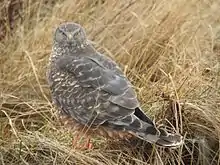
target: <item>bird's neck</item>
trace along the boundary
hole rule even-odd
[[[58,45],[60,44],[54,43],[52,50],[52,52],[50,58],[50,62],[54,61],[60,57],[63,56],[69,55],[73,55],[75,54],[76,56],[81,55],[88,55],[88,52],[93,53],[91,52],[95,52],[95,50],[91,44],[90,45],[87,41],[86,43],[79,46],[73,47],[61,45],[62,46]]]

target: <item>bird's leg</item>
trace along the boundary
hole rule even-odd
[[[77,135],[73,137],[72,144],[72,146],[77,148],[78,142],[80,139],[80,133],[77,133]]]
[[[92,137],[88,136],[86,142],[84,146],[84,148],[89,149],[93,149],[93,145],[91,141],[91,138]]]
[[[77,134],[73,139],[72,144],[74,148],[79,149],[92,149],[93,147],[93,145],[92,145],[90,136],[88,136],[86,137],[86,141],[85,143],[85,139],[82,139],[85,135],[81,133],[77,133]],[[81,141],[82,140],[84,141]]]

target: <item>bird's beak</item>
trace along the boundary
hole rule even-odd
[[[68,33],[67,36],[69,40],[72,40],[73,36],[71,33]]]

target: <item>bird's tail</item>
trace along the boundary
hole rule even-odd
[[[179,146],[183,144],[183,137],[181,135],[177,134],[173,134],[169,133],[166,131],[162,129],[159,129],[160,133],[159,140],[155,143],[158,145],[168,147],[175,147]]]
[[[177,147],[183,144],[183,137],[181,135],[177,134],[173,134],[169,133],[163,129],[158,129],[154,126],[146,128],[148,129],[145,130],[147,131],[137,131],[135,134],[137,137],[143,140],[147,141],[151,143],[154,143],[160,146],[167,147]],[[150,130],[149,129],[155,130],[154,132],[150,132],[146,130]]]
[[[120,128],[127,131],[137,137],[145,141],[147,141],[151,143],[154,143],[160,146],[169,147],[177,147],[183,144],[183,139],[181,135],[168,133],[167,131],[161,128],[157,129],[154,123],[145,115],[141,109],[136,109],[134,114],[132,114],[124,118],[119,120],[120,121],[115,121],[111,123],[114,128]]]
[[[167,147],[177,147],[183,144],[183,138],[181,135],[177,134],[168,133],[166,130],[161,128],[157,129],[155,125],[145,124],[147,123],[142,123],[144,127],[136,129],[131,127],[130,126],[131,131],[128,132],[130,132],[135,136],[145,141],[147,141],[151,143],[154,143],[160,146]],[[140,119],[135,119],[138,120]]]

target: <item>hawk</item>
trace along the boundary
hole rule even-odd
[[[71,124],[74,130],[82,131],[86,129],[87,135],[92,133],[110,138],[126,139],[132,137],[136,137],[145,141],[166,147],[173,147],[181,145],[183,142],[181,135],[169,133],[163,129],[157,128],[150,118],[143,112],[137,99],[136,94],[130,82],[116,63],[111,59],[95,50],[87,38],[84,28],[79,24],[70,22],[66,22],[59,25],[55,31],[47,76],[54,104],[58,107],[60,114],[67,124]]]

